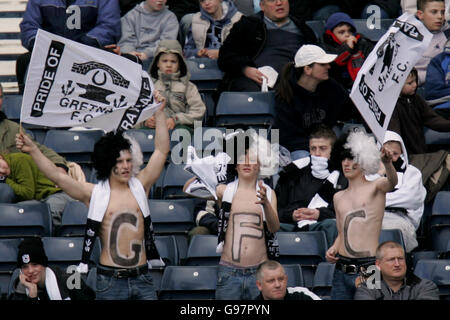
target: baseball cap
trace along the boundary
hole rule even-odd
[[[315,45],[302,45],[295,55],[294,63],[295,61],[295,67],[301,67],[309,65],[313,63],[330,63],[336,59],[337,55],[333,54],[328,54],[321,48]]]

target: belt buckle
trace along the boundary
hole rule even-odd
[[[356,274],[357,272],[357,266],[353,264],[351,265],[345,265],[345,271],[343,272],[351,274]]]
[[[121,270],[117,270],[115,273],[116,278],[120,279],[124,278],[128,278],[129,276],[129,271],[127,270],[123,270],[123,269]]]

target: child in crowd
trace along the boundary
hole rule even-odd
[[[156,49],[160,40],[169,39],[177,39],[179,27],[178,21],[175,15],[165,5],[168,0],[146,0],[137,5],[124,16],[121,19],[122,36],[118,44],[120,48],[121,52],[131,54],[137,56],[143,62],[145,66],[150,64],[150,60],[154,57]]]
[[[428,47],[425,51],[422,56],[417,62],[415,66],[418,72],[418,85],[423,87],[426,77],[427,68],[432,58],[443,52],[447,38],[450,34],[450,30],[445,23],[445,5],[444,0],[417,0],[417,11],[416,16],[433,35],[433,37]]]
[[[232,0],[199,0],[200,6],[200,11],[193,15],[192,20],[192,24],[187,34],[184,49],[184,54],[186,58],[197,57],[206,57],[212,59],[217,59],[220,47],[225,40],[234,24],[241,18],[242,13],[238,11]]]
[[[374,47],[374,43],[367,38],[357,32],[355,25],[353,21],[348,14],[342,12],[338,12],[331,15],[328,19],[325,26],[325,31],[320,44],[324,48],[327,53],[337,54],[338,56],[331,65],[330,76],[339,82],[347,89],[351,89],[358,72],[363,64],[365,60]]]
[[[435,194],[439,191],[446,182],[450,168],[450,157],[447,151],[443,150],[431,153],[426,153],[428,152],[424,134],[424,126],[439,132],[450,132],[450,120],[445,118],[438,114],[427,104],[421,96],[416,93],[418,85],[418,79],[417,70],[413,69],[406,80],[392,115],[388,128],[388,130],[394,131],[402,137],[410,163],[422,172],[423,182],[427,190],[427,197],[425,201],[427,203],[433,199]]]
[[[155,57],[150,67],[149,72],[155,87],[166,99],[167,104],[164,110],[167,118],[167,125],[169,130],[182,126],[193,132],[194,121],[202,121],[206,108],[197,88],[190,80],[190,74],[187,69],[186,62],[183,57],[180,43],[176,40],[162,40],[159,45],[155,53]],[[155,128],[155,120],[152,116],[144,122],[144,126],[151,128]]]

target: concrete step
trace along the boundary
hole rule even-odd
[[[5,55],[12,56],[17,56],[26,52],[27,52],[27,49],[23,47],[20,40],[16,39],[2,39],[4,40],[0,40],[0,60],[11,60],[5,58]]]
[[[13,81],[9,82],[2,82],[2,86],[5,94],[11,93],[9,94],[15,94],[19,93],[18,85],[17,82]]]

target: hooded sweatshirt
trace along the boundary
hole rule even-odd
[[[145,0],[142,3],[137,5],[123,17],[121,19],[122,36],[118,44],[121,48],[121,52],[128,53],[134,51],[146,53],[145,54],[150,58],[154,57],[155,51],[160,41],[166,39],[176,39],[178,35],[179,24],[175,14],[168,10],[167,6],[160,11],[148,11],[148,9],[144,8]]]
[[[223,0],[222,4],[223,15],[220,19],[216,20],[201,7],[198,13],[194,14],[191,27],[186,37],[186,40],[184,48],[184,53],[187,58],[196,56],[197,51],[203,48],[212,49],[219,49],[222,44],[225,40],[234,24],[241,18],[242,14],[237,9],[233,2],[229,0]]]
[[[150,75],[154,83],[155,89],[159,91],[166,99],[166,106],[164,110],[167,117],[174,119],[176,125],[184,125],[193,126],[194,121],[202,121],[204,115],[206,110],[206,107],[199,93],[197,87],[190,81],[190,74],[187,68],[187,65],[182,54],[182,50],[181,46],[177,40],[162,40],[159,45],[155,53],[155,57],[150,67]],[[160,55],[164,53],[173,53],[178,56],[179,66],[179,70],[172,74],[163,74],[157,66]]]

